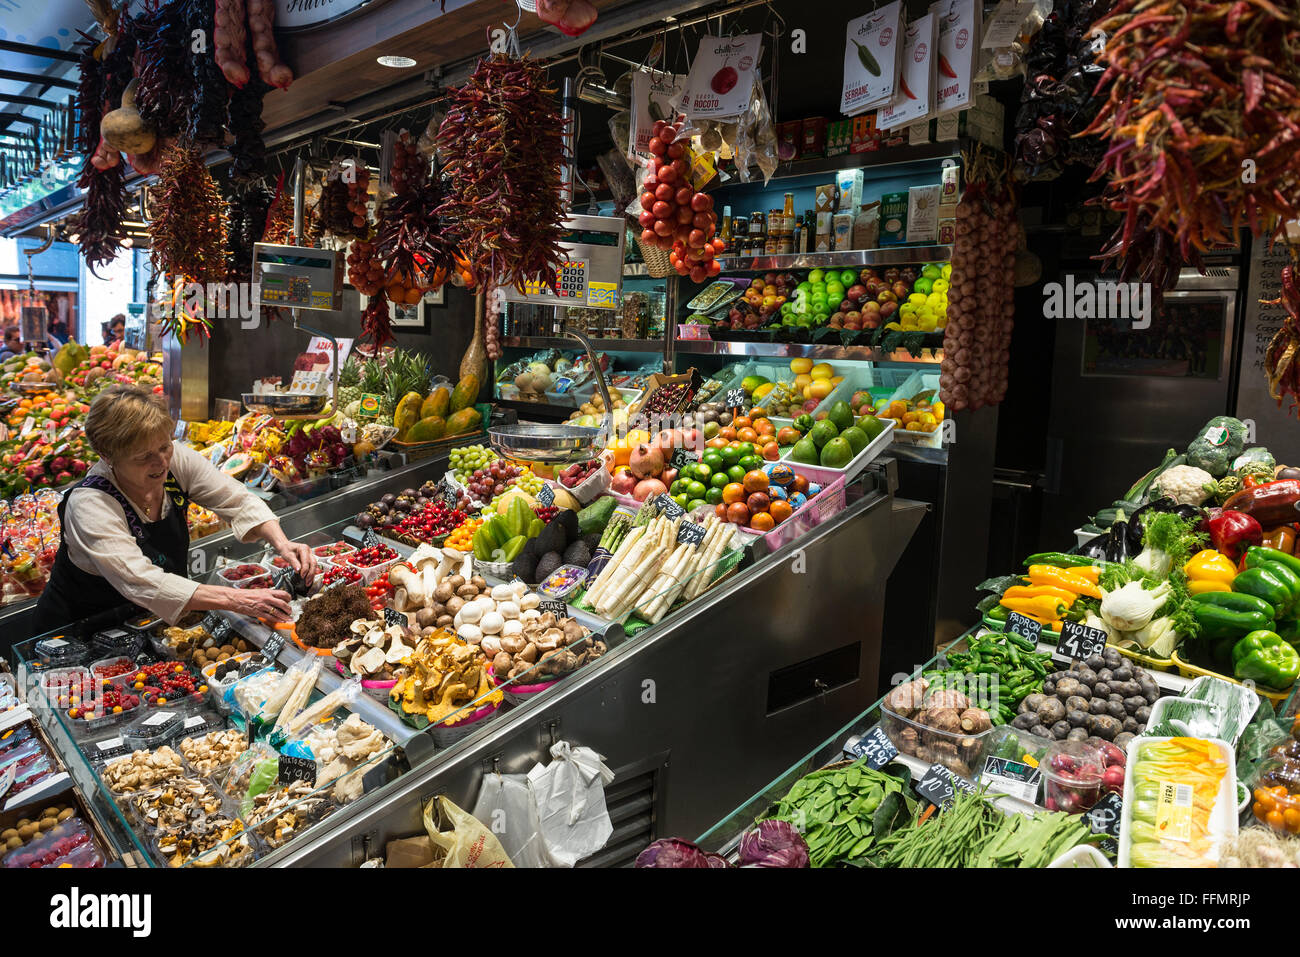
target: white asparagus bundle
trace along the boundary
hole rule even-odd
[[[641,617],[651,624],[657,623],[672,605],[674,599],[681,589],[681,583],[687,580],[701,553],[700,546],[694,543],[681,543],[676,550],[642,599],[650,601],[649,606],[641,609]]]
[[[681,517],[671,522],[659,518],[659,527],[651,531],[643,540],[646,546],[640,555],[629,556],[629,561],[625,564],[626,576],[614,585],[601,599],[601,607],[597,609],[598,614],[611,620],[619,620],[632,609],[672,550],[681,521]]]
[[[257,716],[263,723],[281,714],[291,701],[298,701],[297,707],[301,708],[314,685],[322,667],[322,660],[318,657],[313,661],[289,669],[260,708]]]
[[[711,569],[727,551],[735,534],[735,525],[719,522],[717,529],[717,534],[707,548],[703,548],[696,575],[688,582],[683,600],[690,601],[707,591],[714,583],[716,579]]]
[[[720,522],[713,515],[705,521],[706,534],[698,546],[692,546],[692,551],[683,566],[675,571],[671,581],[662,581],[662,591],[656,582],[654,597],[649,607],[643,611],[642,617],[652,624],[658,622],[680,599],[687,600],[703,592],[710,583],[710,576],[707,571],[720,555],[734,533],[734,526]]]
[[[348,703],[356,698],[360,684],[357,680],[347,682],[325,695],[314,704],[309,706],[287,722],[283,730],[290,738],[330,714],[338,708]]]
[[[649,526],[637,526],[626,535],[592,585],[587,591],[585,598],[590,607],[594,610],[598,601],[625,560],[646,534]]]

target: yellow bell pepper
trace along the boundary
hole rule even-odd
[[[1067,604],[1060,599],[1047,595],[1042,595],[1037,597],[1027,598],[1008,598],[1004,596],[999,603],[1010,610],[1035,618],[1043,622],[1056,621],[1061,619],[1068,610]]]
[[[1230,592],[1231,588],[1230,584],[1216,580],[1200,579],[1200,580],[1188,580],[1188,590],[1191,595],[1196,595],[1211,592]]]
[[[1075,594],[1050,585],[1018,585],[1009,587],[1003,593],[1003,598],[1020,599],[1036,598],[1045,595],[1058,599],[1066,603],[1067,607],[1072,605],[1077,598]]]
[[[1232,560],[1215,549],[1204,549],[1195,554],[1183,567],[1183,571],[1190,583],[1203,582],[1220,582],[1230,586],[1237,573],[1236,567]],[[1218,589],[1202,589],[1206,590],[1220,590]]]
[[[1102,595],[1098,586],[1085,578],[1072,574],[1067,570],[1048,565],[1030,565],[1027,576],[1031,584],[1052,585],[1073,593],[1100,599]]]

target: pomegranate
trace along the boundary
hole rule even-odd
[[[666,465],[663,450],[656,445],[641,443],[631,451],[629,459],[629,470],[639,479],[646,479],[661,473]]]
[[[631,495],[638,484],[638,478],[628,470],[621,470],[614,473],[611,483],[611,491],[616,494],[623,495]]]
[[[644,502],[656,496],[667,492],[667,488],[661,480],[654,478],[647,478],[637,483],[633,491],[633,498],[640,502]]]

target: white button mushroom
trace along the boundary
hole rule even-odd
[[[456,617],[461,621],[468,624],[477,625],[483,616],[483,608],[476,602],[470,602],[463,606],[461,610]]]
[[[503,601],[497,607],[496,611],[499,612],[504,619],[509,620],[518,618],[521,610],[518,604],[513,601]]]
[[[522,635],[523,629],[522,621],[515,619],[506,618],[501,633],[503,637]]]
[[[514,594],[516,601],[522,599],[528,590],[526,585],[521,581],[516,581],[509,584]]]
[[[528,621],[538,619],[541,617],[541,613],[536,607],[521,611],[520,617],[521,621]]]
[[[480,647],[484,654],[491,658],[493,658],[503,650],[499,636],[493,635],[485,635],[482,640]]]
[[[500,634],[504,625],[504,619],[501,614],[496,611],[492,611],[483,615],[480,622],[480,627],[485,634],[494,635]]]
[[[479,627],[472,624],[463,624],[459,628],[457,633],[459,637],[471,644],[478,644],[481,642],[483,635]]]
[[[523,595],[518,601],[519,607],[524,611],[532,610],[538,608],[540,604],[540,596],[536,593],[530,592]]]
[[[514,590],[510,584],[503,583],[493,587],[491,591],[491,597],[498,602],[512,600],[514,596]]]

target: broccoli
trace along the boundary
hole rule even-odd
[[[1227,446],[1230,456],[1235,457],[1243,453],[1248,430],[1244,423],[1240,419],[1229,416],[1216,416],[1210,420],[1202,431],[1202,435],[1209,433],[1212,429],[1225,428],[1227,432]]]
[[[1189,446],[1187,452],[1187,463],[1206,471],[1216,478],[1222,478],[1230,471],[1233,459],[1243,453],[1247,431],[1245,425],[1238,419],[1227,416],[1217,416],[1211,419]]]

